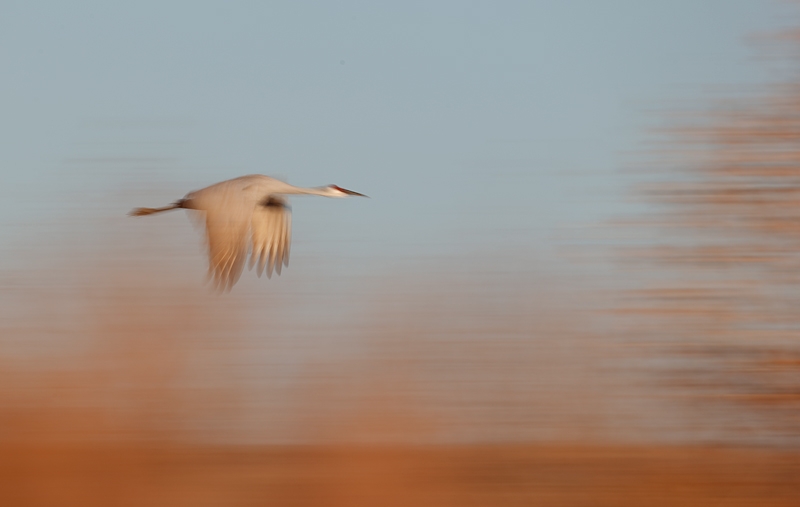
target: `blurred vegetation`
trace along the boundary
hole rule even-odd
[[[678,361],[666,369],[670,384],[685,389],[695,401],[717,400],[726,403],[743,403],[754,417],[781,436],[800,437],[800,287],[800,58],[800,29],[761,40],[764,58],[788,64],[786,78],[759,91],[718,100],[706,109],[670,114],[665,128],[657,130],[657,145],[648,151],[648,160],[640,174],[646,182],[635,185],[635,194],[647,204],[651,214],[636,219],[640,232],[638,245],[624,250],[623,259],[645,268],[645,286],[625,294],[623,313],[641,318],[630,318],[643,341],[659,344]]]

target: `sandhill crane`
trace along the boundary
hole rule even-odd
[[[209,278],[213,277],[214,287],[222,291],[229,291],[238,280],[243,270],[245,260],[250,252],[249,269],[257,263],[257,273],[260,278],[266,264],[267,277],[271,277],[273,270],[280,275],[282,265],[288,266],[291,232],[291,214],[286,195],[291,194],[318,195],[328,197],[367,196],[333,185],[309,188],[297,187],[265,175],[248,175],[220,182],[202,189],[188,193],[185,197],[167,206],[159,208],[137,208],[129,212],[130,216],[143,216],[176,209],[196,210],[204,213],[209,260]]]

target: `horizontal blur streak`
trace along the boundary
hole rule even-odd
[[[196,447],[94,447],[2,448],[4,459],[0,464],[0,496],[6,505],[84,507],[113,505],[184,506],[236,505],[337,506],[383,505],[400,506],[540,505],[547,506],[602,505],[627,506],[697,506],[716,505],[795,506],[800,495],[800,484],[796,479],[800,470],[797,454],[751,449],[745,450],[651,447],[645,448],[508,445],[504,446],[391,447],[387,446],[232,448]]]
[[[642,341],[658,344],[669,367],[662,369],[664,380],[695,401],[695,406],[707,413],[734,408],[743,423],[742,432],[783,445],[800,441],[800,251],[800,90],[796,74],[792,80],[771,87],[760,94],[721,101],[705,111],[685,114],[658,135],[662,144],[638,193],[649,206],[651,215],[636,247],[625,249],[622,258],[627,266],[639,266],[648,271],[638,277],[642,286],[625,293],[619,312]],[[796,70],[800,38],[796,29],[770,39],[771,47]]]
[[[302,267],[314,268],[299,256],[292,281],[250,279],[225,298],[210,294],[191,265],[180,265],[182,242],[159,236],[173,230],[173,224],[137,229],[126,238],[114,236],[121,223],[97,227],[104,239],[90,251],[60,257],[68,265],[39,263],[35,271],[14,273],[19,282],[4,291],[0,364],[0,442],[85,441],[211,441],[224,444],[343,442],[455,443],[460,441],[583,440],[648,431],[636,425],[620,429],[611,414],[638,410],[613,393],[625,383],[608,362],[624,353],[617,342],[602,340],[600,322],[592,318],[591,285],[562,274],[535,274],[528,258],[491,253],[502,268],[487,268],[483,256],[418,265],[415,274],[380,276],[342,287],[334,282],[320,284],[314,272],[304,279]],[[635,388],[626,390],[629,396],[643,397]],[[155,235],[144,239],[138,233],[145,230]]]
[[[173,223],[118,235],[122,222],[99,225],[91,249],[69,244],[60,260],[37,262],[37,270],[14,272],[3,293],[0,378],[0,502],[4,505],[214,505],[278,503],[282,505],[571,505],[579,503],[698,505],[733,495],[744,505],[790,505],[797,495],[798,454],[757,450],[712,450],[701,447],[664,447],[658,441],[692,439],[693,424],[635,364],[646,354],[619,338],[597,299],[601,292],[584,273],[539,273],[546,261],[498,253],[418,264],[412,274],[374,277],[344,291],[299,272],[291,285],[252,280],[223,298],[200,286],[195,266],[185,264],[185,241],[172,237]],[[301,254],[293,267],[307,265]],[[728,413],[708,425],[724,423]]]

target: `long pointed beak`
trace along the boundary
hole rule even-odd
[[[357,196],[365,197],[369,198],[369,196],[353,191],[345,189],[342,189],[345,193],[350,195]]]
[[[369,198],[369,197],[363,194],[350,190],[334,185],[330,185],[334,188],[349,195],[358,196]]]

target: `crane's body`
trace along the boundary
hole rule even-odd
[[[161,208],[136,208],[129,214],[133,216],[143,216],[176,209],[194,210],[204,214],[209,254],[209,275],[213,277],[215,289],[230,290],[240,276],[249,252],[251,269],[257,263],[258,277],[266,269],[267,276],[271,277],[273,270],[280,275],[282,265],[288,266],[291,232],[291,214],[286,195],[318,195],[328,197],[343,197],[364,195],[333,185],[309,188],[297,187],[271,177],[262,175],[248,175],[224,181],[190,193],[172,204]]]

